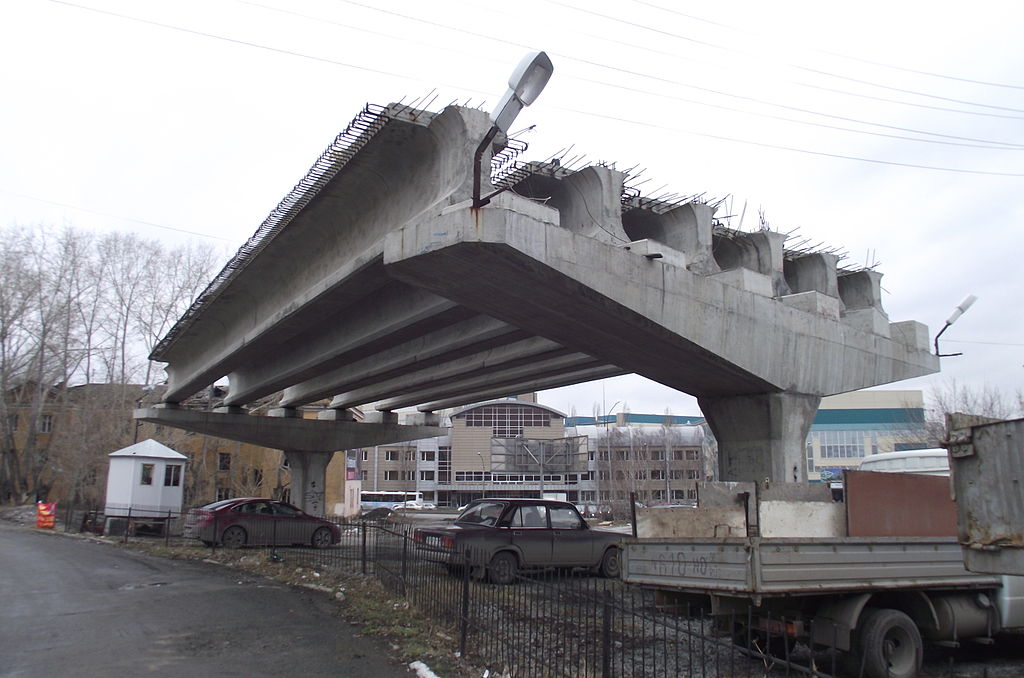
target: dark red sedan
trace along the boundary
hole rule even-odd
[[[189,511],[185,519],[184,536],[201,540],[205,545],[221,544],[228,548],[239,548],[244,546],[289,545],[307,545],[323,549],[340,541],[340,529],[332,522],[306,513],[293,505],[280,501],[262,498],[236,498],[215,502]]]

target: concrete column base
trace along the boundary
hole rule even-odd
[[[291,503],[312,515],[322,515],[325,511],[325,499],[326,469],[335,452],[314,452],[285,450],[284,454],[288,462],[291,479]]]
[[[738,481],[807,482],[806,438],[819,406],[820,396],[784,392],[741,396],[698,398],[699,406],[718,442],[719,479],[725,481]]]

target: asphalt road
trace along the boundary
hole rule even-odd
[[[0,677],[20,677],[198,676],[392,678],[412,676],[403,663],[388,659],[384,640],[357,635],[357,630],[341,614],[341,609],[325,596],[199,562],[170,560],[122,549],[104,543],[37,531],[0,522]]]

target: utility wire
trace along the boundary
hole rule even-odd
[[[326,58],[219,35],[77,4],[63,0],[48,0],[54,3],[199,36],[297,57],[402,79],[415,81],[417,79],[390,72]],[[932,170],[994,176],[1024,176],[1024,174],[950,168],[903,163],[836,154],[738,139],[731,137],[687,131],[584,111],[562,108],[567,111],[622,122],[749,145],[833,158],[856,160],[870,163]],[[341,0],[353,5],[454,31],[472,34],[520,48],[531,49],[528,45],[490,36],[482,35],[429,20],[410,16],[350,0]],[[658,81],[690,87],[683,83],[564,55],[559,55],[563,58]],[[765,103],[752,98],[719,93],[723,95]],[[985,143],[1002,143],[971,139],[963,139]],[[461,88],[457,85],[445,84],[446,87]],[[608,86],[629,89],[618,86],[602,83]],[[776,104],[767,104],[783,108],[787,107]],[[801,111],[819,115],[826,115],[807,111]]]
[[[236,242],[236,240],[220,236],[173,227],[157,223],[107,212],[100,211],[71,204],[16,192],[0,188],[0,192],[8,195],[70,209],[148,226],[169,231],[228,242]]]
[[[909,73],[953,81],[991,87],[1024,90],[1024,85],[1019,85],[987,81],[916,69],[880,62],[837,52],[815,48],[806,48],[812,51],[831,56],[883,68]],[[639,4],[704,23],[755,37],[764,37],[756,33],[737,28],[733,26],[676,10],[643,0],[632,0],[635,4]]]

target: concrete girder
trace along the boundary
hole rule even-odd
[[[484,316],[475,316],[445,328],[428,333],[395,347],[375,353],[367,358],[332,369],[284,390],[281,401],[283,406],[295,406],[332,396],[340,392],[364,388],[369,385],[394,378],[413,370],[421,370],[448,362],[467,355],[478,354],[528,338],[527,333],[495,319]]]
[[[473,392],[465,392],[450,398],[419,404],[417,409],[422,412],[433,412],[502,397],[510,394],[523,393],[555,388],[606,378],[629,374],[626,370],[610,365],[604,365],[591,368],[587,368],[552,376],[541,377],[526,381],[496,385]]]
[[[259,361],[250,362],[229,374],[230,390],[224,401],[226,405],[242,405],[333,369],[397,346],[440,328],[448,327],[475,314],[444,298],[393,281],[373,294],[374,303],[357,303],[339,310],[330,317],[321,317],[321,323],[311,330],[288,341],[288,351],[276,351]],[[298,403],[282,403],[287,406]]]
[[[706,204],[693,202],[678,206],[663,212],[640,208],[640,199],[636,197],[624,211],[622,217],[623,225],[630,240],[651,239],[684,253],[688,268],[696,273],[709,274],[720,272],[720,268],[713,255],[713,209]]]
[[[524,367],[537,366],[537,370],[549,369],[555,366],[554,358],[564,360],[574,356],[577,362],[594,360],[543,338],[533,337],[515,343],[493,348],[483,352],[463,355],[457,359],[428,368],[406,372],[391,379],[378,381],[359,389],[337,394],[330,403],[330,408],[345,408],[403,395],[418,393],[428,393],[447,388],[452,384],[465,383],[467,379],[491,378],[497,382],[507,381],[510,374],[521,372]]]
[[[558,210],[558,218],[562,228],[611,244],[623,244],[631,240],[623,228],[621,198],[625,174],[605,166],[591,166],[577,172],[570,172],[559,169],[546,174],[531,174],[515,186],[515,193],[529,197],[543,198],[547,204]]]
[[[583,369],[603,368],[607,364],[588,355],[576,353],[549,358],[529,361],[516,367],[504,369],[494,373],[483,373],[438,384],[422,384],[420,390],[397,390],[400,395],[375,403],[376,409],[387,410],[394,410],[417,405],[429,401],[457,397],[462,393],[475,392],[485,389],[499,389],[501,394],[529,392],[536,389],[528,389],[521,390],[512,386],[530,384],[543,379],[556,378],[568,373],[577,373]]]
[[[207,291],[201,299],[203,312],[187,314],[153,352],[152,359],[169,363],[167,400],[175,403],[223,376],[278,349],[281,344],[315,326],[323,317],[351,304],[352,298],[336,299],[342,283],[348,293],[358,290],[352,283],[357,273],[380,259],[383,235],[400,224],[471,197],[473,151],[492,123],[486,112],[452,106],[435,115],[394,105],[387,110],[387,123],[372,131],[354,156],[325,156],[329,169],[314,168],[264,224],[267,231],[259,241],[245,247],[221,275],[231,281]],[[244,250],[264,251],[272,243],[276,251],[287,251],[289,256],[255,256]],[[274,222],[278,213],[288,215],[285,223]],[[369,282],[388,282],[371,278]]]

